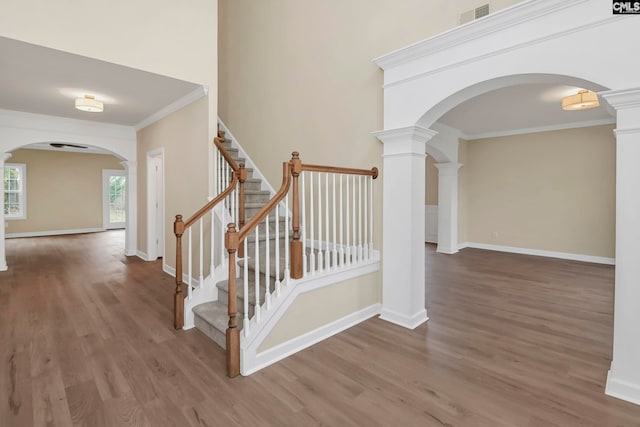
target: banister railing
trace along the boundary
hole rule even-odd
[[[373,193],[372,180],[378,177],[378,169],[359,169],[303,164],[298,153],[294,152],[290,161],[283,163],[283,175],[281,187],[271,200],[250,218],[248,222],[239,228],[232,224],[228,225],[225,241],[229,261],[228,304],[229,323],[226,333],[227,363],[227,373],[231,378],[240,374],[240,330],[238,319],[238,298],[242,299],[242,329],[246,338],[262,322],[262,312],[271,308],[273,300],[279,298],[282,286],[288,285],[289,280],[336,270],[372,260],[373,256]],[[240,274],[236,274],[237,257],[243,259]],[[242,287],[238,290],[237,275],[242,281]]]
[[[227,221],[239,221],[244,218],[244,184],[247,176],[245,167],[243,163],[237,164],[224,147],[224,132],[220,131],[218,137],[214,138],[214,144],[217,149],[214,157],[216,174],[215,197],[185,221],[182,215],[177,215],[174,224],[174,233],[176,237],[176,285],[174,299],[174,328],[179,329],[184,328],[184,302],[185,296],[183,291],[186,285],[187,291],[187,298],[191,298],[194,282],[194,242],[192,229],[194,225],[199,224],[197,239],[197,282],[202,285],[205,275],[205,248],[209,253],[210,261],[209,274],[213,274],[215,269],[215,238],[216,228],[215,209],[219,207],[220,237],[224,234]],[[187,265],[186,284],[183,265],[183,235],[187,233]],[[210,234],[205,237],[205,218],[210,212]],[[221,237],[218,252],[223,263],[225,250]],[[204,245],[208,239],[208,245]]]

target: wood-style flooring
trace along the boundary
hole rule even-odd
[[[173,279],[161,272],[161,264],[123,256],[123,233],[119,231],[95,234],[7,240],[9,271],[0,273],[0,427],[55,426],[391,426],[640,426],[640,407],[604,395],[603,389],[611,358],[613,267],[468,249],[456,255],[442,255],[427,247],[427,293],[429,322],[411,331],[374,318],[246,378],[227,379],[224,352],[197,330],[173,331],[171,316]]]

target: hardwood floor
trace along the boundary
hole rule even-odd
[[[226,377],[224,352],[197,330],[173,331],[171,318],[173,279],[161,272],[161,264],[122,256],[124,242],[122,231],[74,236],[7,240],[9,271],[0,273],[0,426],[307,426],[640,426],[640,407],[604,395],[603,390],[611,356],[613,267],[467,249],[454,256],[436,254],[430,245],[427,249],[427,290],[429,321],[412,332],[374,318],[251,376],[231,380]]]

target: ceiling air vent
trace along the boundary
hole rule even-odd
[[[460,14],[460,25],[483,17],[489,15],[491,11],[490,8],[490,4],[487,3],[474,9],[464,12]]]

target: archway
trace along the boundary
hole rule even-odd
[[[97,147],[110,153],[122,161],[121,164],[125,167],[129,190],[127,194],[127,223],[125,231],[125,255],[136,255],[137,221],[137,209],[136,136],[133,128],[45,116],[16,112],[3,111],[0,117],[0,169],[4,170],[4,165],[11,156],[11,152],[19,148],[41,143],[53,142]],[[0,227],[0,271],[7,270],[5,247],[5,232],[4,227]],[[0,210],[0,223],[4,224],[4,210]]]
[[[640,26],[635,22],[614,16],[608,6],[596,0],[529,2],[527,1],[465,26],[460,27],[377,59],[376,63],[385,70],[385,130],[375,134],[384,143],[383,214],[383,301],[382,318],[412,329],[428,319],[424,304],[424,207],[414,201],[424,195],[424,154],[427,146],[436,133],[430,126],[446,111],[464,100],[492,89],[557,76],[571,76],[571,83],[600,90],[601,97],[617,115],[616,261],[614,355],[607,383],[607,393],[640,404],[640,345],[633,332],[640,322],[640,267],[635,259],[640,250],[640,225],[636,219],[640,209],[640,168],[636,168],[640,158],[640,73],[621,40],[640,36]],[[583,56],[587,50],[591,59],[586,66]]]

